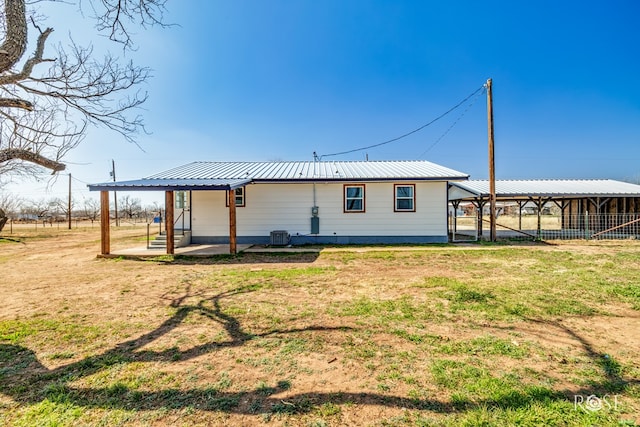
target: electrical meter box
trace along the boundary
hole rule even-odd
[[[319,234],[319,218],[318,216],[314,216],[312,217],[311,218],[311,233],[309,234]]]

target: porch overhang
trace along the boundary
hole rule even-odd
[[[251,178],[237,179],[155,179],[151,178],[138,180],[109,182],[88,185],[90,191],[101,191],[101,254],[106,255],[110,254],[109,211],[109,191],[165,191],[165,228],[167,235],[167,254],[174,254],[175,249],[173,240],[174,232],[174,191],[228,191],[230,226],[230,253],[234,255],[237,251],[236,236],[236,212],[235,195],[232,190],[242,187],[253,182]]]
[[[183,191],[212,190],[227,191],[242,187],[254,181],[250,178],[242,179],[145,179],[125,181],[108,182],[88,185],[90,191]]]

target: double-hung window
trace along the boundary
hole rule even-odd
[[[239,188],[234,189],[236,190],[231,190],[234,192],[235,196],[235,201],[236,207],[244,207],[245,205],[245,187],[241,187]],[[229,206],[229,198],[228,200],[229,193],[227,192],[226,206]]]
[[[397,212],[415,212],[415,184],[395,184],[394,187],[395,196],[394,211]]]
[[[344,212],[347,213],[361,212],[365,212],[365,184],[359,185],[344,185]]]

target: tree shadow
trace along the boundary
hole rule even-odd
[[[640,379],[636,378],[625,378],[622,374],[622,368],[612,355],[606,352],[596,350],[591,342],[586,338],[560,321],[556,321],[527,318],[523,319],[527,321],[560,331],[568,337],[578,342],[586,356],[593,361],[595,365],[599,367],[602,378],[600,381],[592,382],[586,387],[576,390],[565,390],[564,394],[571,397],[578,395],[589,396],[623,392],[632,386],[640,384]]]
[[[195,304],[184,303],[191,298],[197,298],[203,294],[191,292],[191,286],[187,285],[185,293],[170,300],[170,306],[177,309],[175,313],[152,331],[130,340],[124,341],[100,354],[88,357],[76,362],[50,369],[43,365],[31,349],[13,344],[0,343],[0,393],[10,397],[20,403],[37,403],[50,396],[53,389],[58,396],[64,391],[68,392],[67,398],[72,398],[73,402],[85,406],[101,406],[106,403],[110,407],[121,406],[113,401],[114,392],[110,389],[78,389],[68,386],[69,382],[86,377],[117,364],[137,362],[171,362],[188,360],[224,348],[241,346],[252,339],[310,331],[328,332],[353,330],[349,327],[330,327],[319,325],[312,325],[302,328],[274,329],[260,333],[251,333],[244,330],[238,319],[225,313],[221,305],[221,300],[254,291],[255,287],[247,286],[223,292],[209,298],[202,298]],[[159,351],[142,349],[143,347],[157,340],[182,324],[193,311],[221,325],[230,339],[220,341],[214,340],[181,351],[175,348]],[[189,396],[197,396],[201,393],[211,394],[212,390],[196,390],[185,393],[179,400],[190,406]],[[149,394],[150,401],[156,401],[152,396],[163,396],[171,392],[167,390]],[[108,398],[100,399],[101,394]]]
[[[626,392],[632,387],[640,385],[640,378],[624,377],[622,366],[612,355],[615,351],[597,351],[592,343],[584,336],[560,321],[531,318],[521,315],[521,319],[532,324],[544,326],[544,332],[546,336],[551,335],[554,330],[559,332],[560,336],[574,340],[578,343],[582,352],[599,368],[599,380],[586,380],[586,385],[576,388],[567,388],[555,391],[547,397],[553,400],[566,400],[572,403],[583,402],[588,398],[595,397],[597,403],[601,403],[600,399],[607,398]],[[532,333],[522,328],[515,328],[515,330],[523,330],[527,333]],[[514,330],[511,326],[502,329]],[[568,362],[564,359],[560,363],[564,364]]]
[[[86,408],[119,409],[132,411],[187,408],[250,415],[259,413],[282,414],[301,414],[310,412],[324,404],[336,404],[371,405],[422,410],[445,414],[484,408],[518,409],[527,407],[536,402],[571,401],[576,394],[591,395],[607,392],[621,393],[640,380],[624,378],[619,366],[605,354],[596,351],[586,339],[566,326],[556,322],[533,319],[527,320],[559,329],[580,342],[586,354],[602,368],[603,380],[580,390],[555,391],[540,387],[509,391],[496,398],[479,399],[467,402],[454,402],[439,398],[411,398],[380,393],[331,392],[327,393],[311,392],[294,394],[286,393],[286,397],[278,396],[290,390],[290,383],[283,378],[271,386],[259,387],[248,391],[228,392],[212,386],[190,389],[167,388],[157,391],[140,391],[119,382],[107,387],[76,387],[69,384],[78,379],[87,377],[117,364],[139,362],[170,362],[187,360],[225,348],[240,346],[256,338],[310,331],[328,332],[354,330],[348,327],[332,327],[314,325],[302,328],[276,329],[260,333],[252,333],[244,329],[238,319],[224,312],[221,304],[225,299],[252,292],[253,288],[249,286],[226,291],[209,298],[200,298],[196,304],[186,304],[189,299],[202,297],[187,286],[186,293],[170,299],[170,305],[178,310],[154,330],[133,339],[122,342],[100,354],[53,369],[44,366],[33,351],[20,345],[0,344],[0,393],[21,404],[36,404],[45,400],[69,403]],[[229,339],[222,341],[212,341],[181,351],[174,349],[160,351],[146,350],[141,348],[165,335],[182,324],[188,315],[194,311],[221,325],[227,333]]]
[[[160,264],[181,265],[207,265],[228,264],[232,265],[259,264],[293,263],[310,264],[316,261],[321,254],[317,252],[244,252],[236,254],[192,255],[184,254],[177,254],[173,255],[159,254],[156,256],[118,255],[112,258],[123,258],[128,260],[144,262],[151,262]]]

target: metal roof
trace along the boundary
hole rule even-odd
[[[607,179],[605,180],[496,180],[496,197],[501,198],[558,197],[572,198],[587,197],[640,197],[640,185]],[[478,197],[489,197],[489,180],[470,180],[463,183],[451,183],[452,187],[463,191],[455,192],[455,196],[450,193],[450,200]]]
[[[142,179],[140,180],[109,182],[88,185],[91,191],[111,191],[115,190],[124,191],[170,191],[193,190],[231,190],[246,185],[252,181],[249,179]]]
[[[93,191],[125,190],[142,191],[178,190],[199,189],[227,190],[240,187],[251,182],[288,182],[345,181],[410,180],[414,181],[433,180],[466,180],[469,175],[426,161],[316,161],[262,162],[207,162],[201,161],[187,164],[138,180],[90,184],[89,189]]]
[[[289,161],[285,162],[195,162],[147,177],[151,179],[235,179],[249,178],[255,181],[280,181],[373,180],[409,179],[413,180],[452,179],[461,180],[469,178],[467,174],[426,161]]]

